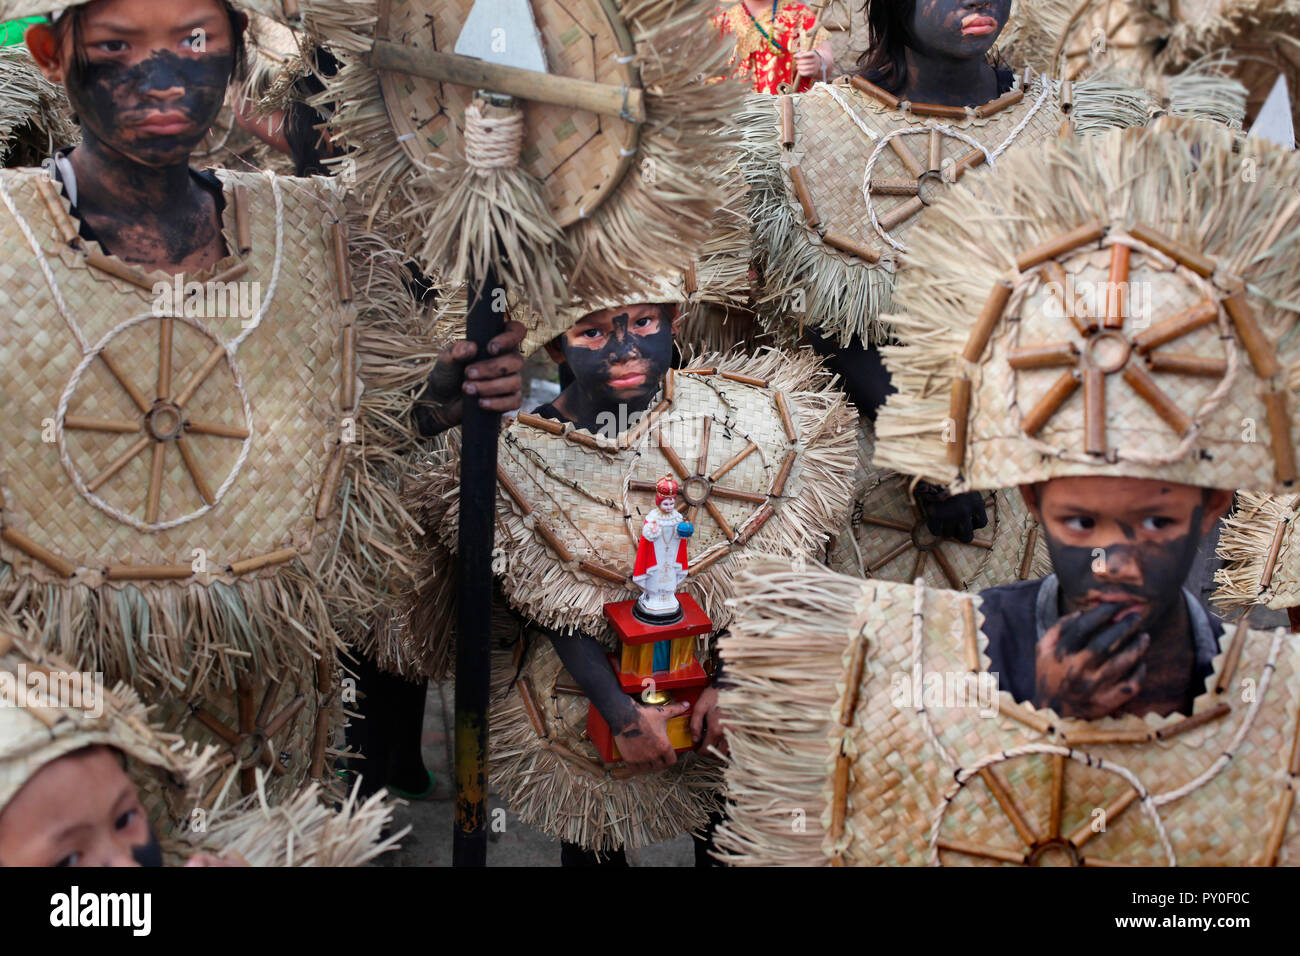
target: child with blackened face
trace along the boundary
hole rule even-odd
[[[123,754],[108,745],[91,745],[57,757],[38,769],[0,809],[0,867],[105,867],[162,866],[162,852],[142,806],[136,786],[125,773]],[[231,859],[199,854],[188,861],[186,866],[232,866],[240,864]]]
[[[554,362],[566,366],[574,378],[552,405],[537,409],[537,414],[573,423],[595,433],[611,418],[623,426],[648,408],[672,362],[677,310],[675,304],[641,304],[611,307],[588,314],[545,346]]]
[[[1203,691],[1223,628],[1184,586],[1202,540],[1231,505],[1232,493],[1149,479],[1095,476],[1058,478],[1020,489],[1028,507],[1039,521],[1049,547],[1054,573],[1045,578],[991,589],[982,593],[992,670],[1016,700],[1051,708],[1063,717],[1096,719],[1108,716],[1189,713],[1194,698]]]

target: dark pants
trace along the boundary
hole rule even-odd
[[[597,856],[594,851],[586,850],[577,844],[561,842],[561,867],[604,867],[625,868],[629,866],[623,848]],[[722,816],[719,812],[710,816],[703,835],[692,834],[696,867],[715,867],[723,865],[710,855],[717,826],[721,822]]]
[[[363,719],[351,721],[345,733],[349,747],[363,758],[350,763],[351,769],[362,777],[361,795],[367,797],[391,784],[409,791],[420,791],[428,784],[421,753],[427,681],[412,682],[381,670],[373,661],[358,653],[354,669],[358,680],[359,699],[355,708]]]

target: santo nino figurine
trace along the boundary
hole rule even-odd
[[[646,515],[639,541],[632,580],[644,591],[633,607],[633,615],[642,623],[659,626],[677,624],[683,618],[683,610],[676,593],[678,587],[688,575],[687,541],[693,533],[693,527],[675,507],[680,489],[677,482],[668,474],[656,484],[655,508]]]

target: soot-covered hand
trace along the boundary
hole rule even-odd
[[[951,495],[944,489],[927,483],[921,483],[916,487],[915,495],[926,518],[929,531],[936,536],[954,539],[963,543],[971,543],[974,531],[987,527],[988,520],[983,498],[977,491]]]
[[[1150,645],[1150,634],[1141,631],[1142,617],[1135,613],[1114,619],[1127,606],[1119,603],[1104,603],[1064,617],[1041,638],[1037,645],[1035,707],[1051,707],[1062,717],[1097,719],[1115,713],[1135,698],[1141,689],[1147,669],[1143,657]]]
[[[487,358],[478,359],[478,347],[471,341],[458,341],[444,349],[436,361],[427,381],[426,387],[415,408],[416,423],[422,435],[430,437],[461,422],[465,395],[477,398],[482,409],[502,413],[518,410],[522,404],[522,371],[524,360],[518,349],[527,332],[522,323],[511,321],[501,334],[489,341]]]

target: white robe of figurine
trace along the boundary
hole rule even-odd
[[[638,607],[652,615],[667,615],[678,609],[677,589],[687,576],[687,539],[680,536],[678,527],[685,519],[675,508],[675,500],[668,499],[646,515],[638,548],[633,580],[644,592],[638,600]]]

